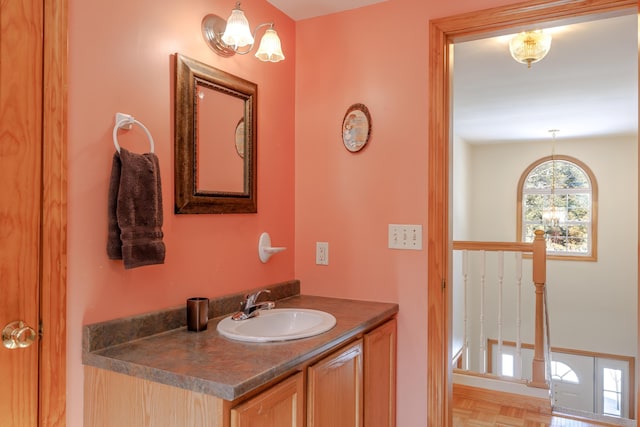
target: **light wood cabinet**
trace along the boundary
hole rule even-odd
[[[85,365],[84,427],[114,427],[118,426],[135,427],[229,427],[223,423],[223,417],[227,409],[227,402],[214,396],[167,385],[140,378]]]
[[[243,403],[231,409],[231,427],[304,427],[304,379],[302,373],[298,373]]]
[[[396,357],[397,321],[393,319],[381,326],[365,334],[363,338],[329,356],[308,368],[307,427],[395,427],[396,387]]]
[[[396,381],[396,353],[397,331],[396,320],[393,319],[383,325],[364,335],[364,427],[395,427]]]
[[[209,395],[158,383],[148,380],[90,366],[85,366],[85,393],[84,426],[170,427],[181,426],[199,427],[348,427],[395,427],[396,349],[396,319],[392,320],[362,335],[356,340],[336,349],[325,356],[298,367],[299,372],[247,399],[231,402]]]
[[[307,427],[363,427],[363,341],[360,339],[308,368],[308,380]]]

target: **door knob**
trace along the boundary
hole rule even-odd
[[[19,320],[10,323],[5,326],[2,332],[2,342],[5,347],[9,349],[25,348],[30,346],[35,340],[37,336],[37,332],[23,321]]]

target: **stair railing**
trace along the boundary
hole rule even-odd
[[[550,345],[548,338],[548,316],[546,316],[545,286],[546,280],[546,244],[543,230],[536,230],[534,241],[529,243],[523,242],[497,242],[453,241],[453,250],[463,251],[463,270],[462,275],[464,283],[465,306],[463,350],[463,364],[467,365],[468,357],[467,316],[467,300],[468,262],[466,256],[466,251],[480,251],[483,259],[480,276],[480,341],[481,373],[486,373],[486,341],[484,337],[484,286],[485,280],[484,251],[498,252],[499,270],[503,269],[503,252],[515,252],[517,257],[516,268],[517,301],[516,328],[516,375],[521,370],[520,313],[520,289],[522,272],[521,265],[522,254],[531,254],[532,260],[532,277],[535,288],[534,353],[532,364],[532,377],[528,385],[534,387],[549,388],[550,381],[546,376],[551,374],[548,368],[549,358],[547,349]],[[501,271],[498,275],[499,296],[498,309],[498,355],[502,350],[502,293],[503,277]],[[547,345],[545,348],[545,335],[547,339]],[[498,367],[502,363],[498,359]]]

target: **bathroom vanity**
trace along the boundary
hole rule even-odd
[[[279,342],[253,343],[232,340],[219,335],[215,325],[230,313],[237,304],[212,301],[211,307],[220,315],[210,320],[206,332],[188,332],[185,326],[172,328],[184,315],[184,309],[85,326],[83,359],[85,366],[84,426],[134,426],[288,427],[395,426],[396,319],[398,304],[348,300],[294,294],[299,284],[293,281],[293,295],[276,301],[277,307],[314,309],[331,313],[338,321],[332,329],[315,337]],[[143,337],[135,335],[161,319],[171,326],[163,329],[153,324]]]

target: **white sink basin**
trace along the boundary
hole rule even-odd
[[[283,308],[260,311],[258,317],[236,321],[228,317],[218,323],[217,329],[220,334],[228,338],[236,340],[254,342],[286,341],[314,336],[326,332],[335,326],[336,320],[334,316],[322,311],[298,308]]]

